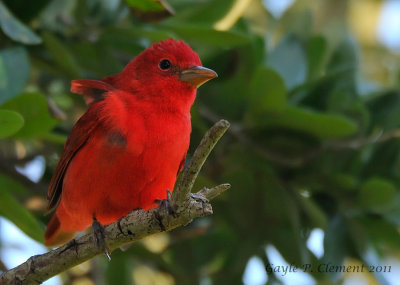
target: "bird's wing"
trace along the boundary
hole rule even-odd
[[[178,176],[179,174],[183,169],[185,165],[186,160],[186,156],[187,154],[186,152],[182,159],[180,163],[178,168],[177,175]]]
[[[71,92],[78,94],[83,95],[85,101],[88,106],[94,102],[100,101],[100,100],[104,99],[104,94],[115,89],[113,86],[103,81],[97,80],[83,79],[78,80],[72,80],[71,85]]]
[[[87,104],[90,105],[88,110],[86,112],[77,122],[74,126],[64,146],[61,156],[49,185],[47,199],[48,197],[48,210],[49,212],[56,208],[60,200],[61,196],[64,177],[69,164],[77,152],[83,147],[94,130],[100,123],[99,111],[101,103],[96,103],[104,99],[106,93],[114,89],[112,86],[100,81],[92,80],[74,80],[72,83],[71,91],[83,95]]]

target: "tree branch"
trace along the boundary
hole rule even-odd
[[[5,163],[6,160],[1,159],[0,162],[0,172],[3,173],[8,176],[19,182],[25,186],[30,190],[30,194],[33,194],[42,195],[47,192],[47,186],[40,182],[38,183],[32,182],[30,179],[16,171],[14,165],[11,163]]]
[[[400,138],[400,128],[385,132],[381,131],[373,134],[365,138],[356,138],[344,140],[340,140],[334,141],[326,145],[325,148],[326,150],[330,150],[353,149],[359,149],[366,146],[374,144],[381,143],[391,140],[391,139]]]
[[[4,261],[0,260],[0,271],[4,272],[7,271],[7,267],[6,266],[3,262]]]
[[[229,122],[225,120],[220,120],[205,134],[189,163],[188,167],[184,169],[181,179],[178,180],[177,186],[172,199],[173,205],[179,206],[188,195],[192,188],[199,172],[202,166],[213,148],[218,141],[230,126]]]
[[[229,126],[228,121],[220,120],[206,134],[194,154],[189,164],[177,182],[178,187],[174,192],[174,199],[176,211],[174,216],[170,215],[161,208],[155,208],[148,211],[136,210],[121,218],[117,221],[105,227],[106,244],[111,251],[123,245],[143,238],[149,235],[163,231],[169,231],[177,227],[186,225],[196,218],[212,214],[212,207],[209,201],[229,188],[230,184],[223,184],[210,189],[204,188],[197,193],[190,194],[194,181],[204,162],[214,146]],[[0,275],[0,284],[38,284],[74,266],[103,253],[102,249],[98,247],[93,234],[88,234],[77,238],[66,244],[45,254],[30,257],[26,262]]]

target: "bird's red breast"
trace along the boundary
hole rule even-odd
[[[45,236],[47,245],[56,245],[66,241],[90,225],[94,216],[101,224],[108,224],[138,208],[147,210],[156,206],[156,201],[166,199],[166,189],[173,190],[177,175],[183,166],[190,139],[191,126],[190,117],[190,108],[196,96],[196,88],[207,80],[215,77],[217,73],[203,67],[197,54],[184,42],[170,39],[153,45],[130,62],[120,74],[110,76],[100,80],[73,80],[71,91],[83,95],[88,106],[88,110],[73,127],[51,181],[48,193],[50,211],[56,207],[56,211],[46,230]]]

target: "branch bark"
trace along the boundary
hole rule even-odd
[[[188,167],[184,169],[181,179],[178,181],[177,186],[172,199],[173,203],[177,206],[181,205],[184,199],[186,199],[192,188],[199,172],[202,166],[213,148],[218,141],[230,126],[229,122],[225,120],[220,120],[205,134],[189,163]]]
[[[230,184],[222,184],[211,189],[205,188],[194,194],[190,194],[195,180],[204,162],[217,142],[228,128],[230,123],[222,119],[214,125],[206,134],[194,154],[189,164],[177,182],[178,186],[174,192],[173,202],[172,206],[176,209],[175,216],[168,215],[168,211],[160,207],[148,211],[136,210],[121,218],[117,221],[105,227],[106,244],[111,251],[124,245],[158,232],[169,231],[177,227],[186,225],[196,218],[213,214],[212,207],[209,201],[229,188]],[[30,257],[27,261],[20,265],[3,273],[0,277],[0,284],[38,284],[72,267],[103,253],[102,249],[98,247],[93,234],[88,234],[74,239],[70,242],[45,254]]]

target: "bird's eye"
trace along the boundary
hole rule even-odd
[[[159,66],[161,70],[167,70],[171,67],[171,63],[168,59],[164,59],[160,61]]]

